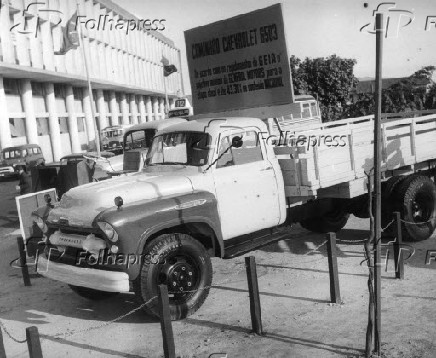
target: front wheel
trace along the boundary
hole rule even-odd
[[[140,273],[133,283],[134,291],[141,305],[146,303],[144,310],[156,316],[159,315],[157,298],[158,292],[158,285],[165,284],[168,288],[170,314],[172,320],[183,319],[198,310],[207,298],[212,280],[212,266],[210,258],[204,246],[198,241],[188,235],[175,233],[176,234],[164,234],[147,244],[144,250],[145,257],[150,259],[145,259],[141,268]]]

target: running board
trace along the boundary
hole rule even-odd
[[[227,259],[237,257],[270,244],[284,239],[289,236],[290,232],[290,226],[278,228],[263,230],[253,234],[246,235],[233,239],[224,242],[225,247],[224,254],[224,258]]]

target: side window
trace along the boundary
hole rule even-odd
[[[232,151],[232,149],[227,149],[229,148],[231,143],[229,137],[227,136],[223,138],[222,137],[221,142],[219,148],[219,156],[221,156],[221,158],[217,161],[216,168],[220,168],[228,166],[234,165]],[[224,155],[223,153],[227,150],[227,151]]]
[[[257,133],[254,131],[248,131],[242,136],[243,144],[240,148],[232,148],[233,158],[235,165],[240,165],[254,162],[263,160],[262,152],[259,139]]]
[[[239,148],[232,148],[227,151],[217,162],[217,168],[219,168],[231,165],[241,165],[263,160],[263,157],[259,139],[257,133],[254,131],[247,131],[242,135],[243,145]],[[241,134],[239,133],[230,136],[224,137],[221,141],[220,145],[219,154],[220,156],[231,144],[232,138],[236,136],[241,136]]]

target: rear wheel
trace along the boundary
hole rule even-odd
[[[145,259],[138,276],[133,283],[135,294],[141,304],[147,303],[144,309],[149,313],[158,316],[158,304],[156,298],[158,294],[158,286],[164,284],[168,286],[170,313],[172,320],[182,319],[190,315],[199,309],[208,295],[212,279],[212,266],[210,258],[203,245],[188,234],[163,234],[148,244],[144,250],[145,257],[151,259]]]
[[[394,204],[396,196],[397,191],[399,186],[406,177],[400,176],[393,176],[386,181],[382,185],[382,191],[381,198],[382,202],[381,213],[381,227],[386,228],[385,233],[389,235],[393,233],[393,225],[388,225],[393,219],[393,214],[395,205]],[[373,205],[373,210],[375,207]]]
[[[341,208],[338,208],[334,210],[329,212],[321,217],[315,217],[308,219],[303,220],[299,223],[302,227],[310,231],[318,233],[337,232],[343,228],[346,224],[350,215]]]
[[[110,292],[97,290],[85,287],[79,286],[69,285],[72,290],[76,293],[82,297],[92,300],[102,300],[107,299],[114,296],[118,294],[118,292]]]
[[[395,210],[400,212],[403,220],[402,225],[402,231],[403,239],[407,241],[420,241],[428,239],[433,233],[436,227],[436,187],[433,181],[429,177],[417,175],[413,175],[406,178],[400,185],[396,194],[395,206]]]

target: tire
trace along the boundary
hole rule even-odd
[[[110,292],[97,290],[84,287],[80,286],[69,285],[72,290],[80,296],[90,300],[98,301],[110,298],[118,294],[118,292]]]
[[[428,239],[433,233],[436,227],[436,186],[432,180],[425,176],[415,175],[411,175],[404,180],[400,185],[396,194],[395,207],[395,211],[401,212],[401,218],[406,222],[402,222],[402,236],[404,241],[420,241]]]
[[[403,182],[406,177],[400,176],[393,176],[386,181],[382,185],[382,190],[381,199],[382,203],[381,214],[381,227],[383,228],[387,227],[384,233],[389,235],[393,233],[393,225],[387,226],[393,219],[393,213],[395,210],[396,192],[398,191],[399,185]],[[373,204],[373,210],[375,207]]]
[[[133,289],[140,304],[150,301],[144,308],[146,312],[159,317],[157,299],[152,299],[158,295],[158,285],[166,284],[168,288],[170,315],[172,320],[183,319],[197,311],[203,304],[209,293],[213,274],[211,260],[204,246],[188,234],[164,234],[151,241],[144,249],[145,258],[150,256],[151,260],[144,260],[138,276],[133,282]]]
[[[346,224],[348,220],[350,215],[341,208],[328,213],[321,217],[316,217],[308,219],[302,220],[300,223],[301,226],[306,229],[313,232],[320,233],[337,232],[341,230]]]

